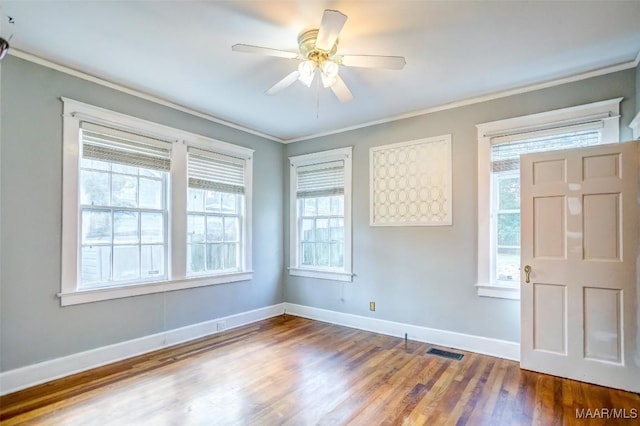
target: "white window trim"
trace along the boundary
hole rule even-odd
[[[508,285],[503,282],[497,282],[491,278],[492,255],[490,226],[491,214],[491,175],[490,160],[491,138],[502,137],[532,132],[536,132],[596,121],[602,121],[602,143],[612,143],[619,142],[619,131],[620,103],[624,98],[616,98],[603,101],[524,116],[484,123],[476,125],[478,137],[478,192],[477,281],[475,285],[479,296],[493,297],[520,300],[520,284]]]
[[[63,166],[62,209],[61,290],[59,294],[62,306],[91,302],[226,283],[249,280],[253,279],[252,262],[252,196],[253,150],[141,119],[62,97],[63,105]],[[170,212],[168,250],[168,280],[162,281],[83,290],[78,289],[79,205],[79,133],[81,119],[173,142],[172,159],[179,158],[183,161],[171,161],[169,208]],[[189,146],[245,160],[245,224],[242,228],[244,245],[242,271],[193,277],[186,277],[186,231],[187,227],[186,212],[187,164],[186,155]]]
[[[289,275],[347,282],[351,282],[354,275],[352,271],[352,216],[351,212],[352,198],[352,146],[338,149],[289,157],[290,163],[290,260]],[[344,225],[345,245],[344,250],[345,256],[343,270],[317,268],[299,267],[297,211],[297,167],[337,160],[344,160]]]

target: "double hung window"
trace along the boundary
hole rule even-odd
[[[351,271],[351,147],[336,150],[291,157],[291,261],[290,274],[296,275],[344,281],[351,281],[352,276]]]
[[[251,204],[252,150],[240,147],[67,99],[64,99],[64,133],[62,271],[61,301],[65,305],[251,279]]]
[[[583,147],[618,141],[619,123],[619,98],[586,105],[478,125],[478,207],[478,295],[485,296],[518,299],[521,274],[520,269],[520,156],[524,154]]]

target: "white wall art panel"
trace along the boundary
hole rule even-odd
[[[440,226],[452,224],[452,178],[451,155],[451,134],[435,137],[370,148],[370,225],[375,226]]]

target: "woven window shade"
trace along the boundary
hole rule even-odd
[[[344,192],[344,160],[323,163],[297,167],[297,198],[305,198],[343,194]]]
[[[519,170],[520,155],[536,152],[542,152],[574,148],[591,146],[599,144],[601,139],[600,130],[584,130],[541,137],[516,140],[511,142],[495,144],[491,146],[491,163],[493,172],[499,172],[515,170]],[[524,138],[529,135],[523,135]]]
[[[190,188],[211,190],[228,193],[245,193],[244,161],[235,158],[193,148],[189,148],[188,157],[188,185]]]
[[[164,171],[170,171],[171,142],[161,140],[87,122],[81,122],[82,157],[84,158],[131,166]]]

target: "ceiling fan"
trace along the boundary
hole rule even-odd
[[[339,66],[346,66],[370,68],[402,69],[406,63],[405,58],[400,56],[352,55],[337,55],[338,36],[345,24],[347,16],[336,10],[326,9],[319,28],[307,30],[299,34],[298,38],[299,52],[292,52],[243,44],[236,44],[231,47],[233,51],[259,54],[276,57],[291,59],[297,59],[301,61],[297,69],[289,74],[266,91],[266,95],[273,95],[293,84],[298,80],[310,87],[317,73],[320,77],[324,88],[330,87],[334,93],[341,102],[350,102],[353,98],[352,93],[339,75]]]

